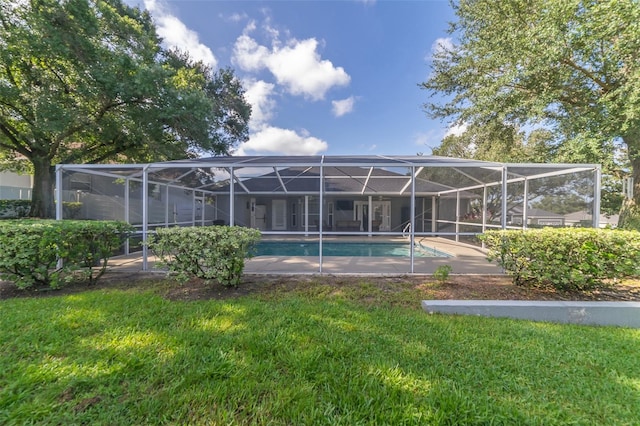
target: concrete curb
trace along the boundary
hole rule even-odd
[[[569,301],[526,301],[484,300],[422,300],[422,308],[429,313],[436,313],[483,316],[490,317],[501,317],[539,321],[589,325],[601,325],[640,328],[640,302],[591,302]]]

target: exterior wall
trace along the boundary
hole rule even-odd
[[[11,172],[0,172],[0,199],[12,200],[19,199],[31,199],[31,192],[33,185],[33,180],[32,176],[26,175],[21,175]]]
[[[62,196],[63,201],[82,202],[78,219],[104,220],[125,220],[125,194],[126,186],[123,181],[116,181],[110,177],[82,174],[76,174],[71,176],[67,176],[63,182],[64,189]],[[189,225],[193,223],[194,217],[194,204],[192,191],[174,187],[168,187],[157,184],[151,184],[149,191],[148,208],[149,226],[161,226],[178,223]],[[142,184],[138,181],[131,181],[129,187],[129,208],[128,217],[129,223],[136,225],[142,224]],[[216,217],[215,205],[196,203],[195,217],[197,225],[202,223],[202,213],[209,225]]]
[[[252,199],[256,209],[263,207],[266,214],[263,231],[273,231],[273,211],[274,201],[282,200],[286,202],[285,231],[298,232],[305,231],[305,199],[303,195],[282,196],[278,195],[271,197],[261,195],[235,194],[234,199],[234,225],[251,227],[251,213]],[[354,206],[356,202],[368,202],[368,196],[342,197],[327,196],[324,200],[322,220],[319,216],[318,196],[309,196],[309,221],[308,228],[309,232],[316,232],[321,221],[325,232],[360,232],[359,221],[357,227],[354,218]],[[384,197],[383,201],[390,201],[391,232],[401,232],[410,218],[411,197]],[[431,199],[427,197],[425,203],[425,213],[422,209],[422,199],[416,199],[416,217],[421,217],[424,213],[426,226],[419,223],[418,232],[431,232]],[[229,195],[218,195],[216,207],[218,220],[224,220],[225,224],[230,224],[229,211]],[[328,204],[333,203],[333,217],[330,224]],[[256,221],[260,221],[261,217],[256,216]],[[365,224],[363,232],[368,232]],[[256,223],[256,229],[261,225]],[[295,220],[293,213],[295,208]]]

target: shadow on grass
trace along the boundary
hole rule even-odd
[[[517,321],[432,315],[404,306],[406,296],[385,306],[355,303],[350,295],[326,288],[260,298],[250,297],[221,301],[172,302],[148,291],[100,290],[56,298],[4,300],[2,306],[0,341],[0,424],[31,422],[55,424],[82,423],[137,424],[145,423],[370,424],[609,424],[634,423],[640,416],[640,334],[635,330],[543,324]],[[373,300],[384,298],[366,285],[352,291],[371,291]]]

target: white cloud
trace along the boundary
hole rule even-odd
[[[332,101],[332,109],[333,113],[336,117],[340,117],[353,111],[355,102],[355,99],[352,95],[351,97],[341,100],[336,101]]]
[[[227,20],[231,22],[240,22],[244,20],[248,19],[248,15],[245,13],[239,14],[241,13],[234,13],[229,16],[225,18]]]
[[[316,50],[318,43],[314,38],[301,41],[292,41],[291,44],[281,49],[277,49],[268,57],[267,66],[274,75],[279,84],[283,84],[293,95],[303,95],[315,100],[323,99],[326,92],[334,86],[343,86],[349,84],[351,78],[342,67],[334,67],[330,61],[321,59]]]
[[[165,4],[156,0],[144,0],[144,4],[147,9],[152,15],[156,24],[159,36],[163,38],[164,42],[167,46],[188,52],[192,59],[203,62],[208,65],[214,68],[217,66],[217,61],[212,51],[205,45],[200,42],[198,34],[194,31],[186,27],[186,25],[175,16],[168,11]]]
[[[456,124],[449,126],[444,136],[445,137],[452,135],[455,136],[459,136],[466,132],[466,131],[468,127],[467,123],[464,123],[460,124]]]
[[[254,39],[244,33],[235,42],[232,62],[244,71],[251,72],[257,72],[266,67],[266,63],[270,53],[269,49],[264,46],[259,45]]]
[[[314,101],[323,99],[328,91],[335,86],[342,86],[350,84],[350,77],[342,67],[336,67],[328,60],[322,58],[318,51],[319,42],[314,38],[299,41],[290,35],[287,30],[281,31],[271,24],[270,20],[267,16],[258,28],[256,21],[250,20],[234,43],[232,61],[235,66],[249,75],[244,82],[246,99],[252,106],[252,114],[249,140],[239,146],[234,155],[266,155],[270,154],[291,155],[313,155],[327,150],[328,146],[327,142],[312,136],[305,130],[299,131],[281,128],[270,124],[275,114],[276,104],[274,97],[284,93],[300,96]],[[344,99],[333,103],[334,112],[337,116],[344,115],[353,109],[355,98]],[[265,70],[273,76],[273,83],[262,80]],[[262,40],[252,34],[259,30]]]
[[[265,127],[267,122],[273,117],[276,104],[272,97],[275,85],[261,80],[244,80],[243,85],[246,89],[245,94],[245,98],[252,108],[251,118],[249,126],[252,131],[260,130]]]
[[[266,127],[260,131],[251,135],[249,140],[240,146],[234,155],[267,155],[271,154],[292,155],[314,155],[326,150],[328,146],[326,142],[314,137],[309,136],[305,130],[300,134],[292,130],[273,127]]]
[[[314,38],[300,41],[292,38],[282,48],[278,39],[278,31],[267,25],[265,29],[272,41],[271,48],[261,45],[249,35],[255,28],[255,23],[251,23],[235,42],[232,62],[246,72],[257,72],[263,69],[269,70],[275,78],[278,84],[284,86],[287,91],[294,95],[300,95],[313,100],[319,100],[324,98],[327,91],[336,86],[344,86],[349,84],[351,78],[342,67],[335,67],[329,60],[323,59],[317,51],[318,41]]]
[[[452,39],[449,37],[445,38],[439,38],[435,40],[431,47],[431,51],[429,55],[425,59],[428,61],[432,60],[434,56],[444,53],[448,51],[452,51],[454,47]]]
[[[425,132],[415,133],[412,138],[413,144],[416,148],[416,153],[423,153],[426,155],[431,155],[433,149],[441,144],[444,134],[443,129],[430,129]],[[424,151],[426,147],[428,150]]]

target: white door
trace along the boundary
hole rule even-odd
[[[272,200],[272,230],[286,230],[286,200]]]
[[[391,227],[390,213],[391,209],[391,201],[373,201],[372,205],[373,213],[373,221],[379,222],[379,231],[389,231]]]
[[[253,227],[254,227],[260,230],[266,230],[266,206],[264,205],[255,205],[255,217]]]
[[[368,231],[368,209],[369,205],[367,201],[354,201],[353,219],[360,222],[360,231]]]

